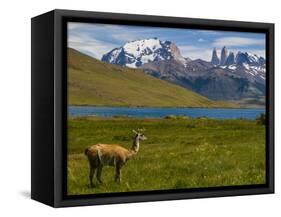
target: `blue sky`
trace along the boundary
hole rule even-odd
[[[265,57],[265,34],[255,33],[232,32],[222,31],[196,30],[169,28],[135,26],[99,24],[70,22],[68,25],[68,47],[71,47],[96,58],[100,59],[102,55],[108,52],[114,48],[123,46],[126,42],[141,39],[156,37],[162,40],[168,40],[176,43],[184,57],[188,57],[192,59],[196,59],[200,58],[209,61],[211,57],[213,48],[217,48],[218,53],[220,56],[220,51],[223,46],[227,46],[228,50],[233,52],[244,51],[251,52],[261,56]]]

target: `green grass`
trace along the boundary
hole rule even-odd
[[[141,119],[119,118],[70,118],[68,122],[68,195],[104,193],[109,192],[118,192],[189,188],[238,185],[259,184],[265,183],[265,128],[255,121],[241,120],[183,119]],[[119,144],[127,148],[131,147],[132,139],[132,129],[145,128],[145,134],[149,139],[141,143],[140,150],[136,157],[128,162],[122,169],[122,180],[121,184],[114,183],[114,167],[105,167],[102,176],[104,183],[94,188],[89,188],[88,171],[88,162],[86,157],[83,153],[87,146],[98,143]]]
[[[181,87],[156,78],[146,74],[140,69],[134,69],[122,67],[116,65],[105,63],[81,53],[73,49],[68,49],[68,101],[70,105],[121,106],[132,106],[161,107],[239,107],[235,104],[210,100],[194,92]]]

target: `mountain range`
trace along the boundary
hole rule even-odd
[[[219,58],[216,48],[213,49],[210,61],[199,59],[192,60],[191,58],[183,57],[177,45],[170,41],[162,41],[157,38],[151,38],[128,42],[119,48],[115,48],[102,56],[101,60],[105,62],[131,68],[141,68],[148,74],[153,76],[196,92],[213,100],[223,100],[247,102],[255,104],[263,104],[264,100],[265,92],[266,62],[264,58],[252,53],[239,51],[235,54],[224,46],[221,50]]]
[[[141,69],[129,68],[103,62],[71,48],[68,48],[68,101],[70,105],[84,105],[109,106],[160,107],[201,107],[205,108],[238,107],[236,104],[211,100],[192,91],[166,81],[159,79],[147,74]]]

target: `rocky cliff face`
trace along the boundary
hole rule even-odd
[[[224,65],[226,61],[227,57],[227,50],[225,46],[224,46],[221,51],[221,54],[220,65]]]
[[[235,57],[233,52],[230,52],[230,53],[225,62],[225,65],[229,66],[230,65],[234,64],[235,62]]]
[[[216,48],[213,49],[213,50],[211,62],[213,65],[219,65],[220,63],[220,61],[218,57]]]

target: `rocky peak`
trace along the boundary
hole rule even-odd
[[[172,58],[173,58],[177,61],[183,64],[185,64],[185,60],[186,61],[184,57],[182,56],[180,51],[178,47],[177,47],[175,43],[171,43],[170,46],[171,54]]]
[[[224,46],[221,51],[221,54],[220,65],[225,65],[225,60],[226,62],[227,56],[228,56],[226,47]]]
[[[218,57],[216,48],[214,48],[212,54],[211,63],[214,65],[219,65],[220,63],[220,59]]]
[[[233,52],[230,52],[225,62],[225,65],[229,66],[230,65],[231,65],[235,63],[235,57]]]
[[[260,57],[255,54],[254,54],[247,52],[241,52],[239,51],[236,56],[236,63],[239,65],[247,64],[254,65],[261,65],[265,64],[265,59],[262,57]]]

